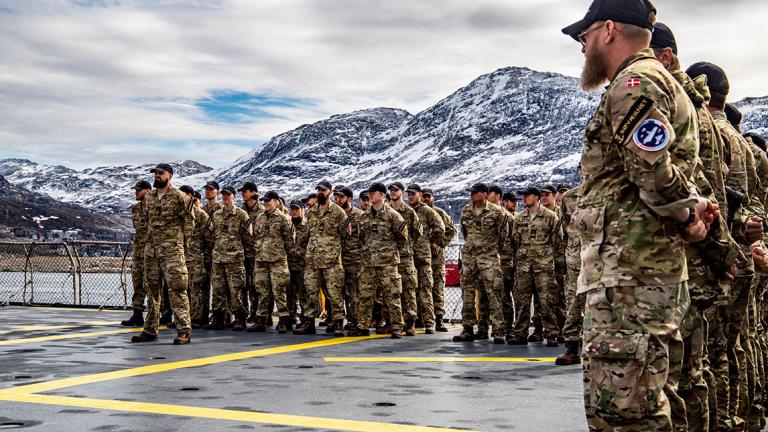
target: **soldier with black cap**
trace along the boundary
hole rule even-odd
[[[514,277],[515,269],[514,258],[515,252],[511,242],[511,237],[509,236],[502,246],[500,253],[500,259],[503,277],[502,304],[506,326],[505,335],[508,341],[513,335],[512,330],[515,320],[514,305],[512,298],[512,294],[514,290]],[[516,216],[519,198],[512,190],[502,195],[502,207],[505,211],[507,215],[507,220],[508,232],[511,233],[514,225],[514,220]]]
[[[341,262],[341,248],[342,238],[347,230],[348,223],[346,213],[337,205],[329,200],[332,190],[332,184],[324,179],[316,185],[317,197],[317,204],[306,212],[307,224],[307,234],[298,240],[299,245],[306,248],[305,284],[310,303],[308,308],[302,311],[302,324],[295,330],[294,334],[316,334],[315,319],[320,313],[319,296],[321,285],[326,285],[332,307],[331,313],[333,320],[332,331],[335,336],[344,336],[344,307],[342,290],[344,282],[344,272]]]
[[[162,281],[168,285],[171,308],[176,317],[177,337],[173,340],[174,345],[186,344],[190,343],[191,326],[189,314],[189,301],[187,293],[188,275],[185,263],[185,249],[187,240],[192,236],[194,222],[190,198],[185,194],[171,185],[174,170],[169,164],[161,163],[150,171],[154,176],[154,189],[146,195],[144,219],[147,229],[146,245],[144,252],[144,278],[148,299],[148,311],[143,330],[139,335],[132,337],[131,342],[147,342],[157,340],[157,333],[159,324]]]
[[[145,198],[152,188],[151,184],[145,180],[141,180],[132,188],[135,192],[136,202],[131,209],[133,226],[135,231],[132,247],[133,253],[131,268],[131,273],[133,290],[132,301],[133,314],[129,319],[121,322],[122,326],[144,326],[144,321],[143,315],[146,292],[143,278],[144,254],[144,250],[147,240],[147,227],[145,223],[144,213],[146,209],[145,204]]]
[[[342,263],[344,270],[344,287],[343,292],[346,309],[346,317],[347,321],[346,330],[351,330],[356,327],[357,319],[357,307],[359,300],[359,275],[362,263],[361,248],[359,237],[359,226],[363,211],[353,206],[353,190],[343,185],[337,185],[334,189],[333,193],[336,203],[345,211],[349,225],[349,229],[345,231],[342,241]]]
[[[400,262],[398,268],[402,281],[402,301],[403,317],[405,321],[404,332],[405,336],[415,336],[415,324],[418,317],[416,296],[418,283],[416,268],[414,262],[414,245],[422,235],[422,225],[415,211],[404,203],[402,197],[406,189],[402,182],[396,181],[387,186],[391,198],[389,205],[403,217],[408,228],[408,236],[409,242],[403,244],[400,253]],[[389,325],[395,324],[389,321]]]
[[[367,211],[370,207],[370,196],[368,191],[364,190],[359,193],[358,200],[358,204],[361,210],[363,211]]]
[[[294,243],[288,256],[288,260],[290,275],[290,280],[287,294],[288,302],[288,307],[291,317],[289,324],[289,330],[295,322],[297,311],[297,303],[302,310],[309,307],[307,294],[304,283],[305,260],[306,248],[300,246],[299,239],[307,236],[307,227],[304,215],[304,204],[302,200],[294,200],[290,202],[290,215],[292,224]]]
[[[497,185],[489,185],[489,191],[487,200],[493,204],[501,206],[501,201],[503,192],[501,187]]]
[[[191,186],[185,185],[178,189],[187,194],[192,200],[192,209],[194,220],[194,229],[191,237],[187,242],[187,246],[185,252],[185,258],[188,275],[188,293],[190,305],[190,316],[193,329],[200,328],[207,323],[207,316],[203,316],[202,297],[202,287],[206,277],[203,257],[204,253],[203,242],[204,232],[208,227],[209,218],[206,212],[199,207],[199,200],[196,196],[196,192]]]
[[[540,205],[541,191],[534,186],[517,192],[523,196],[525,210],[516,215],[510,239],[512,247],[515,252],[515,277],[514,300],[517,311],[517,315],[512,337],[506,340],[511,345],[526,345],[528,341],[528,332],[530,320],[531,299],[535,291],[538,293],[543,331],[543,337],[547,342],[547,346],[558,346],[557,337],[560,331],[555,310],[557,306],[557,286],[554,280],[554,264],[555,250],[560,248],[559,218],[551,211]]]
[[[266,324],[267,316],[272,314],[269,298],[273,297],[279,319],[277,326],[278,333],[284,334],[288,331],[290,314],[287,295],[287,290],[290,279],[290,273],[288,265],[288,256],[294,245],[293,228],[289,217],[277,208],[281,197],[274,191],[267,191],[262,199],[264,203],[264,212],[258,216],[253,226],[253,233],[256,256],[254,283],[259,295],[259,301],[254,325],[248,331],[262,332],[266,330]]]
[[[203,315],[208,319],[211,297],[212,258],[214,242],[210,228],[204,231],[204,261],[206,272],[206,278],[203,284],[202,300],[203,310]],[[219,193],[219,185],[215,180],[210,180],[204,186],[204,193],[205,201],[202,208],[209,216],[209,221],[212,221],[212,217],[215,212],[222,208],[222,204],[217,200]]]
[[[669,400],[665,393],[669,369],[669,341],[679,337],[678,316],[687,301],[687,273],[683,240],[699,241],[705,238],[709,225],[718,215],[717,206],[698,196],[690,185],[692,176],[671,161],[670,151],[685,151],[696,144],[696,118],[681,87],[656,59],[649,46],[657,9],[647,0],[595,0],[583,19],[562,30],[580,43],[586,60],[580,83],[585,90],[595,90],[610,82],[595,114],[587,126],[582,154],[583,193],[573,217],[582,241],[582,265],[577,291],[586,293],[584,349],[586,365],[584,369],[585,403],[590,430],[673,430]]]
[[[555,280],[557,284],[557,307],[555,310],[558,328],[562,329],[565,322],[565,309],[566,305],[564,289],[565,281],[565,277],[567,270],[565,259],[565,242],[561,240],[565,237],[562,226],[560,226],[559,217],[561,210],[556,201],[557,193],[557,189],[553,184],[548,184],[540,189],[541,195],[540,204],[545,208],[553,212],[558,218],[558,226],[557,231],[561,238],[560,244],[561,248],[555,250]],[[537,312],[533,319],[534,323],[541,325],[541,319]],[[563,342],[562,336],[558,334],[557,338],[558,342]],[[536,309],[540,308],[540,303],[536,298]],[[537,336],[541,337],[541,333]],[[534,297],[538,296],[535,293]]]
[[[562,195],[570,189],[570,186],[566,184],[562,183],[557,185],[557,192],[555,197],[555,201],[558,206],[561,206]]]
[[[493,340],[495,344],[504,343],[506,326],[502,309],[501,294],[503,287],[503,278],[500,262],[500,252],[508,235],[507,217],[501,208],[487,201],[488,186],[482,183],[476,183],[468,191],[470,195],[470,203],[464,206],[461,213],[461,229],[465,240],[462,254],[463,264],[461,272],[462,304],[462,319],[463,331],[453,338],[453,342],[471,342],[475,340],[474,327],[476,320],[475,306],[476,292],[485,291],[489,299],[493,316]]]
[[[249,312],[249,315],[246,321],[250,323],[255,322],[256,315],[256,310],[259,302],[258,295],[253,282],[255,259],[256,254],[253,242],[246,244],[244,265],[246,278],[245,290],[242,295],[244,305]],[[238,189],[243,200],[243,204],[239,207],[247,213],[252,224],[255,224],[256,219],[264,212],[264,207],[259,202],[259,198],[258,189],[255,183],[250,181],[244,183],[242,187]]]
[[[433,305],[435,312],[435,329],[439,332],[446,332],[449,330],[444,326],[443,318],[445,314],[444,305],[444,295],[446,271],[445,270],[445,256],[444,247],[433,249],[431,258],[432,260],[433,284],[432,291]],[[443,243],[446,247],[452,242],[457,232],[452,219],[445,210],[435,205],[434,200],[434,193],[432,189],[427,188],[423,188],[422,193],[422,200],[424,204],[436,211],[442,219],[445,227],[445,234]]]
[[[391,339],[401,339],[402,323],[403,319],[400,300],[401,296],[401,279],[397,267],[400,256],[399,252],[408,241],[406,223],[400,214],[384,202],[387,189],[383,183],[373,183],[369,189],[371,208],[363,213],[359,230],[359,237],[362,247],[363,266],[360,275],[360,301],[357,326],[348,335],[353,336],[369,336],[372,322],[372,312],[374,300],[381,292],[387,305],[391,327]]]
[[[491,319],[490,301],[487,295],[487,290],[482,290],[478,292],[477,310],[478,308],[478,319],[477,324],[478,330],[475,334],[475,339],[489,339],[489,327]],[[501,197],[503,192],[500,186],[496,185],[490,185],[488,188],[489,192],[488,193],[487,201],[492,204],[501,207]]]
[[[305,208],[310,209],[317,205],[317,193],[310,193],[307,197],[302,200],[304,202]]]

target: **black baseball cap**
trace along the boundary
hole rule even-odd
[[[184,185],[180,187],[179,190],[189,195],[194,195],[194,189],[190,186],[188,185]]]
[[[150,173],[161,172],[168,172],[172,175],[174,173],[173,169],[171,165],[166,163],[160,163],[154,168],[150,169]]]
[[[316,189],[325,189],[332,190],[332,185],[329,181],[325,180],[321,180],[316,186]]]
[[[548,192],[554,194],[558,191],[557,190],[554,185],[549,184],[547,185],[546,185],[539,190],[542,192]]]
[[[743,118],[743,115],[740,110],[733,105],[729,103],[727,103],[724,111],[728,120],[737,130],[740,126]]]
[[[208,181],[204,186],[205,190],[209,188],[218,190],[220,189],[219,185],[216,181],[212,180],[210,181]]]
[[[502,195],[503,193],[503,191],[501,187],[497,185],[492,185],[488,187],[488,190],[489,194],[491,192],[497,193],[498,195]]]
[[[535,195],[539,197],[541,197],[541,191],[538,187],[531,186],[524,189],[518,190],[517,193],[523,196],[528,195]]]
[[[400,190],[403,191],[406,189],[403,183],[398,181],[399,182],[396,182],[390,183],[388,187],[387,188],[388,190],[391,189],[395,188]]]
[[[138,191],[139,190],[143,190],[150,189],[153,187],[152,186],[148,181],[144,180],[139,180],[133,188],[134,189]]]
[[[557,191],[563,193],[567,191],[571,188],[571,187],[567,184],[562,183],[557,186]]]
[[[707,78],[707,85],[711,92],[726,96],[728,95],[730,88],[729,81],[724,70],[718,66],[708,62],[697,62],[689,67],[685,72],[693,79],[694,79],[704,74]]]
[[[519,198],[514,192],[510,191],[511,192],[507,192],[502,195],[502,200],[505,201],[519,201]]]
[[[759,134],[753,131],[751,131],[744,134],[744,137],[750,139],[751,141],[765,152],[766,150],[766,140]]]
[[[417,184],[411,184],[407,186],[406,192],[410,193],[423,192],[422,188]]]
[[[387,192],[387,188],[383,183],[379,182],[372,183],[368,190],[369,193],[376,192],[380,192],[386,194]]]
[[[235,194],[235,190],[234,187],[230,186],[226,186],[221,189],[221,193],[224,194]]]
[[[293,200],[290,202],[290,206],[291,208],[295,207],[301,209],[305,207],[303,202],[300,200]]]
[[[483,183],[476,183],[471,186],[471,188],[467,191],[473,194],[476,193],[481,192],[485,193],[489,192],[489,189],[487,185]]]
[[[654,26],[653,30],[652,39],[650,43],[650,48],[655,49],[671,48],[674,54],[678,54],[678,50],[675,37],[670,28],[664,23],[657,22]]]
[[[202,200],[202,196],[200,192],[198,191],[194,191],[193,196],[194,198]]]
[[[280,200],[280,197],[278,193],[274,191],[270,190],[269,192],[268,190],[260,200],[263,201],[274,200],[272,199]]]
[[[656,13],[656,9],[652,3],[648,0],[594,0],[590,6],[584,18],[562,29],[563,33],[578,41],[578,35],[585,30],[595,22],[608,20],[638,26],[653,31],[654,20],[651,15]]]
[[[423,188],[422,191],[422,195],[425,196],[434,196],[434,194],[431,188]]]
[[[353,198],[353,191],[349,188],[345,186],[341,185],[335,188],[333,192],[334,195],[338,195],[345,196],[349,198]]]
[[[255,183],[248,181],[250,182],[245,182],[242,187],[237,190],[241,192],[246,190],[254,192],[258,192],[258,189]]]
[[[359,193],[359,199],[366,200],[370,200],[370,195],[368,190],[364,190]]]

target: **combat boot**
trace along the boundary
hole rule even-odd
[[[333,321],[330,321],[326,327],[325,329],[325,333],[328,334],[334,334],[335,332],[335,325]]]
[[[504,335],[499,333],[495,333],[494,335],[493,333],[493,344],[505,344],[506,342]]]
[[[380,323],[379,323],[376,328],[376,329],[375,333],[379,335],[383,335],[392,333],[391,332],[391,328],[388,324]]]
[[[354,337],[359,337],[370,336],[370,330],[367,328],[361,328],[357,327],[353,329],[349,331],[348,330],[347,336]]]
[[[403,330],[404,330],[404,335],[407,336],[414,336],[416,335],[416,331],[415,326],[413,321],[407,321]]]
[[[400,330],[393,330],[390,337],[392,339],[400,339],[402,338],[402,334]]]
[[[247,323],[251,324],[255,322],[256,316],[256,315],[252,313],[250,314],[249,314],[246,320],[246,324]]]
[[[135,308],[131,317],[127,320],[121,321],[121,326],[136,327],[142,327],[144,324],[143,312]]]
[[[245,330],[246,326],[245,318],[244,320],[243,317],[237,317],[234,322],[233,327],[233,331],[241,331]]]
[[[332,321],[332,317],[328,316],[326,317],[318,323],[318,327],[325,327],[329,325]]]
[[[285,334],[287,333],[287,329],[286,322],[288,321],[286,317],[279,317],[278,322],[276,328],[278,334]]]
[[[191,341],[191,336],[189,332],[181,332],[177,334],[177,336],[173,341],[173,345],[180,345],[189,344]]]
[[[552,337],[546,339],[546,347],[559,347],[559,343],[557,342],[556,338],[550,338]]]
[[[489,334],[488,330],[483,328],[484,329],[479,328],[477,333],[475,335],[475,340],[486,340],[489,338]]]
[[[453,342],[473,342],[475,339],[475,335],[472,326],[463,326],[463,330],[460,334],[453,337]]]
[[[211,319],[209,323],[202,328],[209,330],[224,330],[226,327],[224,320],[224,311],[214,311]]]
[[[520,346],[528,345],[528,339],[523,337],[517,336],[511,336],[507,338],[507,344],[510,345],[522,345]]]
[[[316,334],[316,330],[314,318],[308,317],[302,317],[302,322],[293,332],[294,335],[312,335]]]
[[[142,343],[146,342],[157,341],[157,335],[153,335],[142,331],[139,335],[133,336],[131,339],[131,343]]]
[[[527,338],[527,342],[532,343],[537,343],[542,341],[541,337],[534,332]]]
[[[268,326],[270,327],[274,325],[273,317],[271,313],[267,316],[265,323],[267,327]]]
[[[420,329],[425,328],[423,321],[421,319],[417,319],[415,322],[415,328]]]
[[[162,314],[159,320],[159,324],[167,326],[168,325],[172,322],[173,315],[172,311],[169,311]]]
[[[427,334],[434,334],[435,332],[435,330],[431,326],[429,327],[425,327],[424,333]]]
[[[247,332],[265,332],[267,327],[266,322],[266,318],[261,316],[257,317],[253,325],[247,329]]]
[[[344,330],[349,331],[353,330],[353,329],[357,328],[357,323],[353,321],[348,321],[346,325],[344,326]]]
[[[443,316],[437,315],[436,318],[435,326],[435,330],[438,332],[448,332],[448,328],[444,325],[443,318]]]
[[[344,321],[345,320],[341,319],[339,320],[335,320],[333,326],[334,330],[333,335],[336,336],[345,336],[344,329]]]
[[[557,358],[555,362],[556,365],[572,365],[581,363],[580,350],[580,341],[566,341],[565,343],[566,351],[563,355]]]

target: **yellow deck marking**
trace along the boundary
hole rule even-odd
[[[56,325],[30,325],[16,326],[12,327],[13,330],[18,331],[36,331],[49,330],[64,329],[75,328],[85,326],[98,326],[117,325],[121,322],[111,321],[87,321],[80,324]]]
[[[129,313],[130,309],[121,310],[109,309],[85,308],[58,307],[33,306],[20,306],[17,308],[28,308],[45,310],[62,311],[69,311],[90,312],[101,313],[105,312],[110,313]]]
[[[234,421],[289,426],[296,427],[363,432],[456,432],[456,429],[423,426],[405,425],[375,422],[303,416],[266,413],[176,405],[151,403],[108,400],[29,394],[25,394],[12,397],[5,400],[20,402],[121,411],[183,416]]]
[[[553,362],[557,359],[554,357],[326,357],[322,359],[327,362]]]
[[[132,333],[143,331],[141,328],[129,328],[127,329],[121,329],[90,332],[86,332],[70,333],[66,334],[14,339],[0,340],[0,346],[23,344],[51,341],[71,339],[87,337],[92,337],[106,335]],[[158,330],[162,330],[167,329],[164,327],[159,327]]]

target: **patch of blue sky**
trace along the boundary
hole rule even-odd
[[[210,120],[223,123],[243,124],[256,122],[260,120],[269,119],[284,118],[279,112],[280,110],[309,108],[315,105],[313,101],[306,99],[252,93],[230,90],[218,90],[213,92],[207,97],[198,99],[195,104]]]

